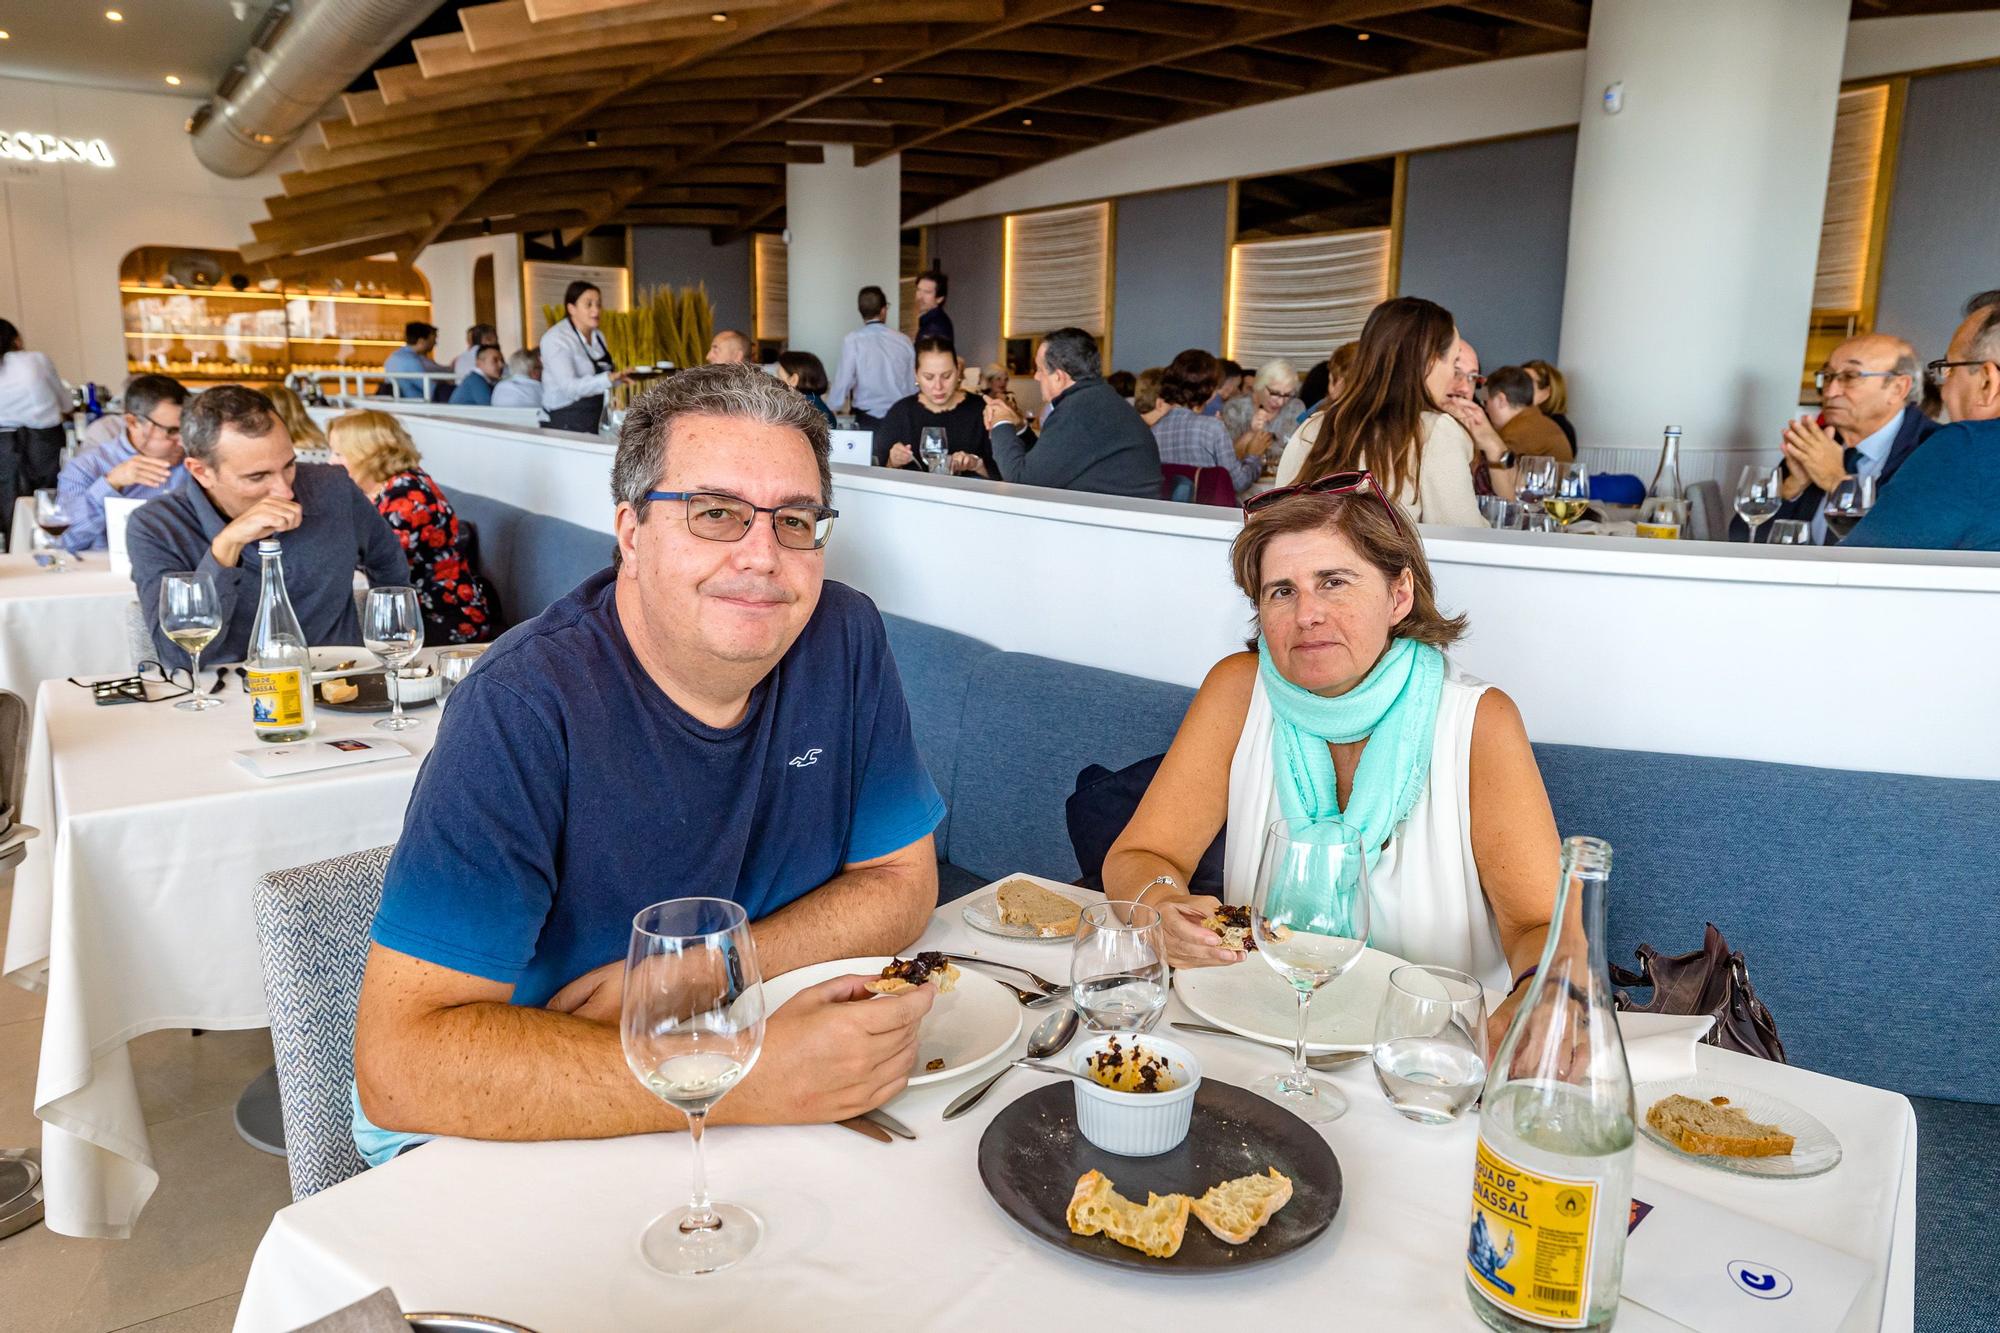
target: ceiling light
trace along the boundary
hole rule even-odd
[[[124,15],[119,11],[114,9],[105,11],[105,16],[107,20],[115,23],[123,21]]]
[[[165,75],[165,82],[171,86],[180,86],[182,82],[181,78],[177,75],[173,74]]]
[[[11,34],[5,30],[0,30],[0,41],[10,40]]]
[[[1366,32],[1359,32],[1355,38],[1359,41],[1367,41],[1371,39],[1371,34]]]
[[[1024,126],[1032,126],[1034,122],[1032,118],[1026,118],[1024,117],[1020,123]]]
[[[871,80],[871,84],[880,85],[884,83],[884,79],[883,76],[874,76]]]
[[[723,23],[728,21],[728,15],[724,12],[716,12],[711,14],[711,21],[718,23]]]
[[[1090,13],[1103,13],[1105,9],[1105,5],[1101,3],[1094,3],[1089,6]]]
[[[586,129],[584,136],[584,141],[587,147],[594,148],[598,146],[599,138],[597,130],[593,129]]]

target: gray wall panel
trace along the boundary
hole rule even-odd
[[[753,314],[751,242],[747,236],[722,246],[712,244],[707,228],[683,227],[633,227],[632,232],[633,279],[635,288],[663,284],[680,287],[703,283],[715,311],[715,328],[734,328],[750,334]]]
[[[1452,310],[1463,334],[1477,348],[1484,369],[1535,358],[1555,359],[1560,335],[1576,133],[1569,131],[1413,154],[1409,160],[1405,194],[1400,293],[1428,298]]]
[[[1112,354],[1115,368],[1138,373],[1149,367],[1164,366],[1183,348],[1197,347],[1220,353],[1227,288],[1227,185],[1215,184],[1120,198],[1116,204],[1115,289]]]
[[[938,267],[949,277],[949,287],[946,308],[951,317],[960,354],[968,364],[988,364],[998,359],[1003,255],[1002,221],[998,216],[936,226],[929,230],[930,252]]]

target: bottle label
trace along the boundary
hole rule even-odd
[[[1488,1301],[1529,1321],[1555,1328],[1584,1326],[1589,1308],[1593,1228],[1601,1188],[1598,1181],[1531,1173],[1493,1150],[1482,1136],[1478,1146],[1467,1264],[1470,1283]]]
[[[249,667],[246,671],[248,689],[251,697],[253,726],[259,729],[294,728],[303,725],[302,673],[299,669],[263,670]]]
[[[1678,539],[1680,534],[1679,524],[1646,523],[1635,523],[1635,536],[1645,538]]]

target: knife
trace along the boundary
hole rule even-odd
[[[902,1122],[879,1108],[865,1113],[859,1118],[888,1131],[892,1134],[905,1139],[914,1140],[918,1136]]]
[[[858,1116],[833,1123],[881,1143],[887,1144],[894,1141],[888,1131],[878,1124],[863,1117]]]

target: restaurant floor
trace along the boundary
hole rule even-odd
[[[243,1087],[272,1060],[267,1031],[214,1032],[195,1037],[184,1030],[148,1034],[129,1044],[161,1181],[129,1240],[83,1240],[57,1235],[39,1224],[0,1242],[0,1326],[42,1333],[227,1333],[255,1248],[275,1211],[291,1200],[284,1161],[249,1148],[235,1133],[232,1110]],[[39,1146],[41,1129],[32,1109],[42,1018],[41,998],[0,981],[0,1147]],[[0,941],[4,939],[12,886],[0,887]]]

